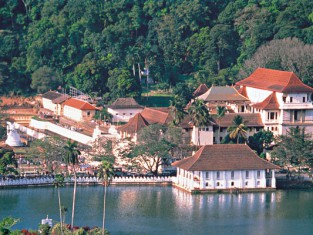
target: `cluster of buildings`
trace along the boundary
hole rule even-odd
[[[246,145],[219,145],[227,133],[227,128],[231,125],[235,116],[240,115],[243,119],[247,128],[249,136],[262,130],[272,131],[274,135],[285,134],[289,128],[298,126],[305,127],[308,132],[313,132],[313,88],[306,85],[292,72],[281,71],[262,68],[258,68],[248,77],[238,82],[233,86],[213,86],[209,88],[203,83],[194,92],[194,98],[203,100],[211,115],[209,126],[198,127],[194,125],[191,118],[187,115],[180,125],[184,133],[183,143],[203,146],[193,156],[173,163],[177,168],[177,180],[176,185],[190,191],[197,190],[241,189],[270,188],[276,188],[274,170],[279,168],[265,160],[261,159]],[[129,138],[136,143],[138,134],[145,127],[152,124],[168,125],[174,121],[169,108],[154,108],[141,106],[133,98],[120,98],[106,108],[112,116],[112,123],[127,123],[114,128],[114,134],[119,138]],[[45,115],[55,117],[63,117],[78,123],[91,122],[99,109],[87,101],[54,91],[50,91],[42,95],[42,108],[41,112]],[[216,116],[218,106],[225,108],[225,115],[221,117]]]

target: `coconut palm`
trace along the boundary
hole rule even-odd
[[[217,112],[218,128],[218,140],[220,143],[220,122],[221,118],[225,115],[226,111],[226,108],[223,106],[217,106]]]
[[[63,234],[63,230],[62,215],[61,199],[60,194],[60,187],[64,186],[64,176],[60,174],[56,175],[56,176],[54,180],[54,186],[57,188],[58,192],[58,200],[59,208],[60,220],[60,224],[61,234]]]
[[[239,142],[240,137],[241,137],[245,139],[247,138],[247,126],[246,128],[245,123],[243,120],[242,116],[238,115],[236,116],[235,116],[232,122],[233,124],[232,126],[228,127],[227,131],[230,133],[229,136],[232,139],[237,139],[237,145]]]
[[[184,117],[186,113],[184,110],[184,105],[183,100],[176,95],[173,100],[170,101],[170,107],[171,113],[173,117],[173,124],[176,126],[180,124]]]
[[[81,154],[79,150],[78,151],[77,142],[75,141],[73,142],[69,140],[64,147],[66,151],[65,160],[66,164],[71,164],[72,166],[73,171],[74,175],[74,184],[73,197],[72,212],[72,216],[71,225],[73,229],[74,223],[75,205],[76,195],[77,177],[75,169],[75,166],[78,162],[78,156]]]
[[[198,145],[200,145],[200,127],[207,126],[210,124],[209,116],[209,112],[203,100],[197,99],[195,99],[193,103],[189,106],[188,111],[188,112],[190,115],[195,127],[198,127]]]
[[[103,235],[105,234],[105,221],[106,203],[106,196],[107,186],[109,186],[110,180],[111,178],[114,174],[113,168],[113,164],[108,161],[104,160],[103,160],[99,168],[98,174],[98,178],[103,181],[104,189],[103,208],[102,234]]]

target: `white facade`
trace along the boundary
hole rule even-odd
[[[275,174],[274,170],[270,170],[268,175],[265,170],[245,170],[223,171],[187,171],[181,168],[177,168],[177,175],[176,184],[181,187],[189,191],[196,190],[207,190],[230,189],[239,189],[272,188],[276,188],[276,183]]]
[[[312,97],[311,93],[285,93],[275,92],[276,98],[279,105],[279,109],[273,110],[260,110],[250,107],[250,112],[260,113],[262,120],[264,124],[264,129],[267,130],[272,131],[274,135],[286,134],[286,131],[291,127],[295,127],[297,126],[304,127],[307,131],[312,133],[313,127],[313,106]],[[259,103],[265,100],[273,91],[264,90],[250,87],[246,87],[247,94],[252,103],[252,104]]]
[[[95,114],[96,112],[96,110],[82,110],[66,105],[64,106],[63,115],[66,117],[73,120],[78,121],[91,120]]]
[[[116,109],[108,108],[108,112],[113,115],[112,120],[112,122],[128,122],[130,118],[134,117],[137,113],[139,113],[144,109],[142,108],[134,108],[120,109]]]
[[[209,145],[213,144],[213,126],[201,127],[196,127],[194,126],[192,130],[192,136],[191,140],[192,144],[197,145],[203,146],[204,145]]]

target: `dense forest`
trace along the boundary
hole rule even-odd
[[[87,93],[112,98],[127,96],[139,97],[141,93],[141,79],[145,79],[138,71],[148,67],[150,77],[159,85],[174,86],[178,83],[188,82],[194,86],[200,83],[221,85],[230,84],[246,76],[258,67],[263,67],[293,71],[307,84],[313,85],[313,0],[150,0],[0,0],[0,93],[6,95],[30,94],[56,88],[73,86]]]

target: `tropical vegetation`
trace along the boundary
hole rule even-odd
[[[36,92],[43,92],[60,87],[65,88],[73,86],[94,96],[104,96],[109,100],[121,96],[140,97],[142,87],[139,85],[147,81],[147,75],[159,84],[163,84],[163,88],[174,87],[187,79],[191,88],[201,83],[221,85],[232,84],[258,67],[293,70],[308,84],[313,84],[312,76],[313,72],[312,46],[313,40],[313,2],[309,0],[273,0],[269,1],[261,0],[179,0],[175,1],[165,0],[158,1],[150,0],[124,0],[106,1],[84,0],[32,0],[8,0],[0,2],[0,94],[11,95],[30,94]]]

